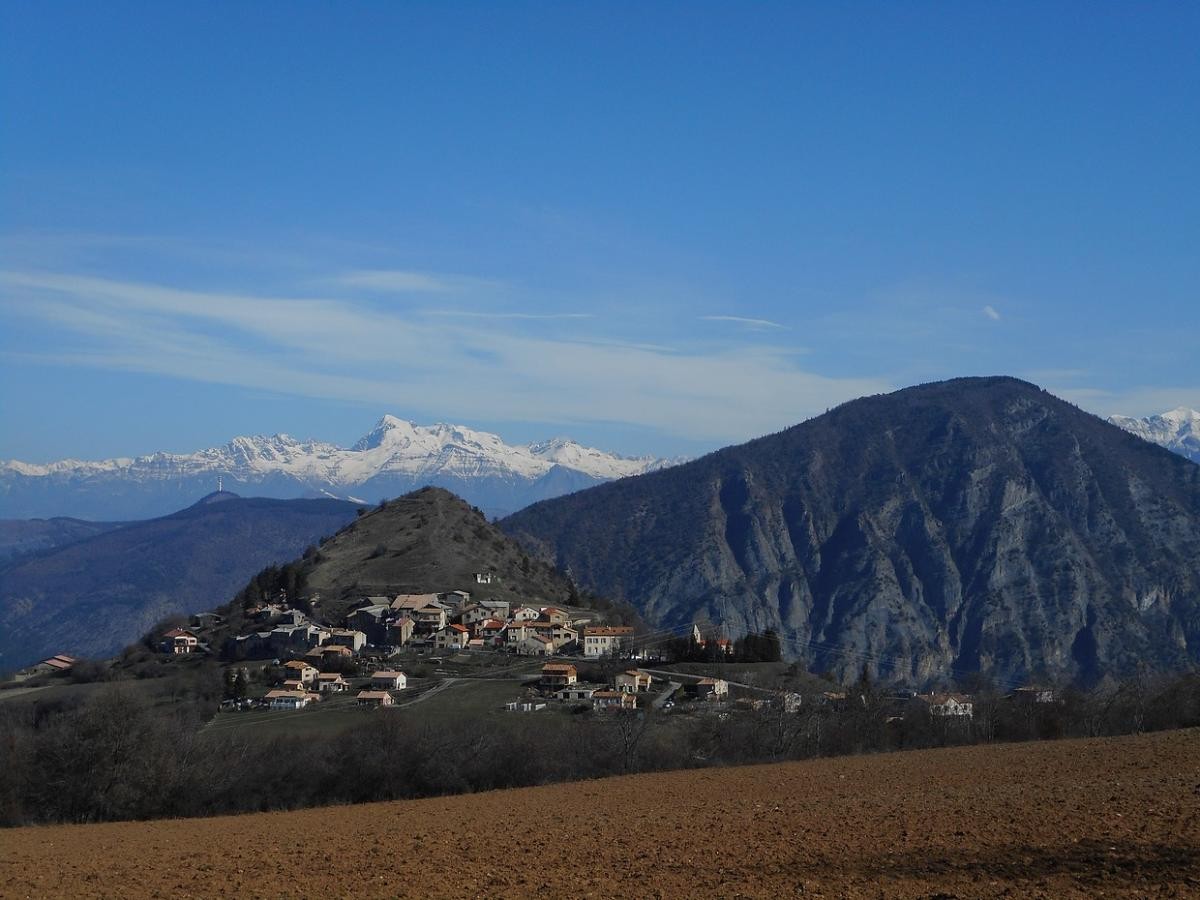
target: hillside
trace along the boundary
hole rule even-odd
[[[1196,791],[1200,735],[1192,730],[1129,737],[939,749],[747,767],[649,774],[453,797],[203,819],[21,828],[4,832],[0,868],[0,896],[149,897],[169,892],[186,896],[530,897],[826,897],[869,898],[1194,896],[1200,881],[1200,798]],[[520,841],[498,851],[495,836],[511,834],[514,822],[536,822],[560,838],[554,846]],[[297,865],[295,848],[321,835],[318,865]]]
[[[370,510],[320,546],[319,551],[298,562],[304,593],[320,595],[322,616],[334,622],[349,604],[363,596],[460,590],[520,603],[566,603],[572,589],[568,580],[549,565],[530,559],[519,545],[468,503],[443,489],[427,487]],[[477,585],[474,573],[495,573],[491,584]]]
[[[54,653],[107,657],[138,638],[155,623],[170,615],[209,609],[228,600],[262,566],[291,558],[354,518],[356,506],[342,501],[243,499],[226,491],[167,517],[129,524],[29,557],[14,560],[0,569],[0,670],[17,668]]]
[[[128,523],[116,522],[95,522],[62,517],[47,519],[20,519],[0,520],[0,564],[18,557],[54,549],[122,526]]]
[[[501,522],[503,528],[587,587],[633,604],[651,621],[668,626],[708,619],[733,632],[779,628],[791,653],[813,669],[851,677],[865,665],[879,676],[918,683],[981,670],[1002,679],[1128,673],[1140,662],[1168,669],[1200,662],[1200,467],[1013,378],[969,378],[921,386],[851,402],[799,426],[678,466],[535,505]]]

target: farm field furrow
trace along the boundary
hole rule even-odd
[[[1133,737],[958,748],[747,767],[650,774],[466,796],[195,820],[24,828],[0,832],[0,897],[290,897],[323,896],[404,897],[997,897],[1200,896],[1200,731],[1192,730]]]

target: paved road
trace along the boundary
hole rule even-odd
[[[666,689],[655,698],[652,704],[652,709],[662,709],[666,702],[671,699],[681,686],[681,682],[669,681]]]

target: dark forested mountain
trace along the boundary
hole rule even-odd
[[[133,641],[157,621],[169,615],[209,609],[230,599],[256,571],[273,562],[286,561],[355,518],[356,505],[342,501],[243,499],[227,492],[210,496],[190,508],[163,518],[123,525],[30,556],[12,560],[0,567],[0,670],[16,668],[56,652],[105,657]]]
[[[1167,669],[1200,662],[1200,467],[1015,378],[962,378],[854,401],[801,425],[682,465],[536,504],[501,522],[504,529],[587,587],[635,605],[649,619],[669,626],[707,618],[731,631],[781,629],[786,650],[815,669],[854,674],[865,665],[881,676],[919,683],[979,669],[1003,679],[1128,673],[1140,662]]]
[[[95,522],[71,518],[60,517],[47,519],[14,519],[0,520],[0,564],[17,557],[54,549],[122,526],[124,522]]]

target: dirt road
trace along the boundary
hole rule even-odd
[[[0,830],[0,897],[99,897],[528,897],[1089,897],[1109,896],[1200,897],[1200,730],[1139,737],[939,750],[776,765],[638,776],[461,797],[200,820]]]

